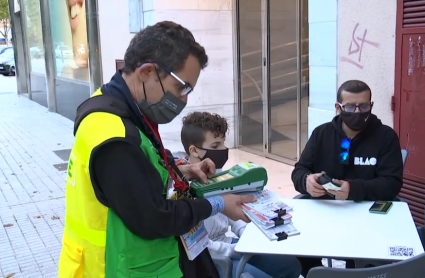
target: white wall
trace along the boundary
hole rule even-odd
[[[130,41],[134,35],[129,33],[129,22],[128,17],[129,11],[127,1],[96,0],[98,1],[99,24],[100,42],[100,47],[103,71],[103,79],[104,83],[108,82],[116,71],[115,68],[115,59],[122,59]]]
[[[372,92],[372,98],[375,103],[373,111],[384,123],[392,127],[393,125],[393,114],[391,110],[391,98],[394,93],[395,57],[395,36],[397,0],[361,0],[351,1],[339,0],[338,6],[338,85],[349,79],[359,79],[366,82],[371,88]],[[363,36],[365,37],[360,58],[360,49]],[[354,29],[358,25],[353,36]],[[359,47],[355,46],[357,41]]]
[[[232,0],[143,0],[144,25],[151,25],[158,21],[167,20],[175,21],[192,31],[197,41],[204,46],[209,57],[209,65],[202,73],[194,91],[189,98],[188,104],[182,115],[169,124],[160,126],[161,136],[165,139],[180,141],[181,117],[194,110],[200,111],[204,110],[217,113],[227,118],[230,125],[230,131],[227,142],[228,147],[234,147],[234,110],[235,96],[233,82],[233,61]],[[127,1],[98,0],[99,10],[99,19],[104,82],[108,82],[115,72],[115,59],[123,59],[125,51],[133,35],[129,33],[129,11]]]
[[[334,105],[336,100],[337,80],[337,0],[309,0],[309,41],[310,85],[310,93],[308,115],[308,126],[309,136],[316,127],[331,120],[335,115],[335,110]]]
[[[154,0],[154,21],[171,20],[179,23],[191,30],[199,43],[204,46],[209,57],[209,65],[202,73],[194,91],[190,96],[187,107],[183,112],[182,116],[191,111],[199,111],[204,110],[222,115],[227,118],[230,125],[230,133],[227,138],[227,143],[228,147],[234,147],[234,110],[235,96],[233,82],[233,50],[232,45],[233,41],[232,22],[232,0]],[[171,124],[161,126],[161,133],[164,138],[169,139],[173,139],[179,136],[181,128],[181,117],[177,117]]]

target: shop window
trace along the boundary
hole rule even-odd
[[[39,0],[24,0],[26,17],[26,29],[27,41],[30,55],[29,57],[31,61],[31,73],[42,74],[44,75],[46,73],[44,57],[43,39],[42,34],[41,18]]]
[[[53,51],[55,58],[56,77],[70,79],[74,79],[84,81],[89,81],[88,60],[87,35],[86,26],[86,16],[85,1],[57,0],[53,1],[49,1],[50,9],[50,19],[52,31],[52,37]]]

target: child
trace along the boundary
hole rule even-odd
[[[228,150],[224,144],[228,127],[227,120],[216,114],[212,114],[208,112],[192,112],[183,118],[183,125],[181,133],[181,141],[185,150],[184,156],[180,153],[179,158],[187,160],[190,163],[195,163],[207,158],[211,159],[215,163],[217,171],[221,171],[228,158]],[[234,277],[240,257],[234,249],[239,238],[246,227],[246,223],[242,221],[233,221],[222,214],[218,214],[203,221],[209,234],[210,242],[208,248],[211,254],[216,254],[230,257],[233,262],[233,275]],[[301,268],[300,264],[296,258],[292,256],[264,255],[256,255],[251,258],[245,268],[245,272],[248,272],[256,278],[271,277],[298,278],[301,272]],[[230,237],[226,236],[230,224],[232,231],[238,238]]]

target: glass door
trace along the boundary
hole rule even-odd
[[[239,61],[239,145],[246,148],[255,153],[264,153],[264,130],[263,103],[263,34],[264,36],[262,20],[263,9],[262,0],[237,0],[238,39],[239,45],[238,51]]]
[[[308,0],[302,0],[300,4],[301,11],[300,12],[301,17],[299,23],[300,21],[300,36],[301,40],[300,45],[300,58],[299,58],[301,74],[300,75],[300,98],[299,107],[300,113],[299,136],[299,153],[298,157],[300,156],[307,142],[308,138],[308,118],[309,96],[309,35],[308,12]]]
[[[308,0],[238,0],[237,5],[239,76],[239,144],[242,148],[247,148],[252,152],[261,154],[271,158],[290,163],[296,162],[307,140],[308,127],[307,123],[309,70],[308,49]]]
[[[305,144],[307,137],[308,81],[309,70],[308,65],[308,27],[307,0],[289,0],[285,1],[273,0],[267,0],[267,50],[268,63],[267,68],[268,91],[267,96],[268,109],[267,140],[267,155],[282,160],[297,161],[301,151]]]
[[[297,160],[297,127],[298,101],[298,36],[297,32],[298,8],[297,0],[289,0],[285,1],[273,0],[268,0],[268,45],[267,49],[268,53],[268,107],[269,113],[268,138],[268,153],[293,160]]]

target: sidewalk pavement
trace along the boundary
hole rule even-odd
[[[21,277],[57,277],[57,266],[60,252],[65,210],[65,196],[66,165],[73,140],[73,122],[57,114],[48,112],[45,108],[23,97],[19,97],[14,93],[0,93],[0,277],[16,278]],[[290,179],[290,173],[293,167],[237,150],[231,150],[229,157],[229,165],[248,160],[261,164],[267,168],[272,189],[277,191],[284,196],[291,197],[295,195]],[[174,151],[181,150],[181,144],[176,141],[165,141],[164,145]]]
[[[0,94],[3,93],[16,93],[17,89],[16,77],[14,76],[4,76],[0,75]]]
[[[47,112],[45,108],[23,97],[19,97],[14,94],[0,93],[0,248],[0,277],[57,277],[57,264],[60,252],[65,208],[64,190],[65,186],[66,172],[57,170],[53,165],[67,163],[52,151],[70,149],[73,143],[72,122],[57,114]]]

